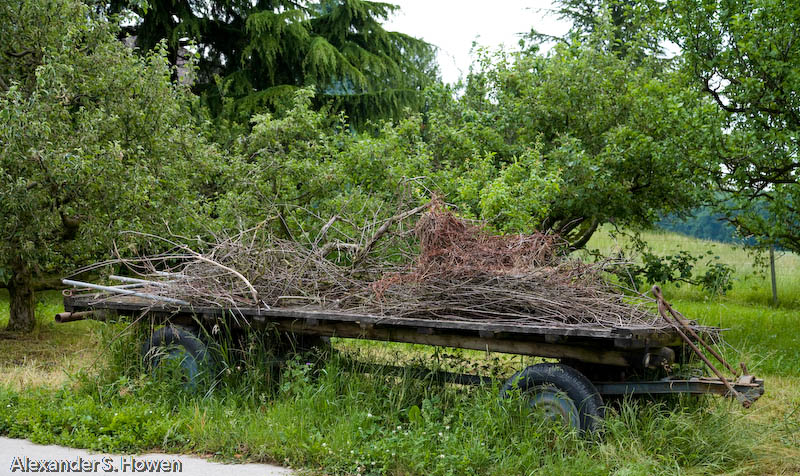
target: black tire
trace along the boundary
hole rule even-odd
[[[155,373],[168,360],[177,361],[182,371],[181,376],[183,380],[183,388],[188,391],[195,391],[202,380],[213,375],[213,365],[206,344],[189,329],[178,326],[167,325],[153,332],[150,337],[143,343],[141,351],[145,365]]]
[[[501,398],[506,398],[517,388],[529,401],[529,405],[535,409],[542,409],[549,418],[559,420],[583,433],[596,433],[600,430],[604,416],[604,407],[602,398],[592,383],[581,373],[567,365],[554,363],[543,363],[531,366],[513,375],[503,386],[500,393]]]

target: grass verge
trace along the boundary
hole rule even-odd
[[[131,452],[148,451],[191,452],[237,461],[263,461],[304,468],[316,474],[413,475],[644,474],[800,474],[800,336],[800,305],[788,298],[776,309],[760,298],[764,283],[750,291],[745,284],[748,274],[740,271],[736,288],[723,298],[707,299],[692,287],[665,288],[668,298],[685,314],[704,323],[727,327],[728,356],[749,362],[753,372],[767,379],[767,394],[748,412],[721,398],[626,401],[611,407],[602,439],[583,439],[532,417],[520,400],[498,405],[498,383],[481,387],[462,387],[434,381],[364,373],[350,359],[412,363],[419,360],[451,369],[465,368],[486,374],[507,375],[533,362],[529,359],[396,344],[336,342],[338,353],[323,361],[304,356],[276,373],[263,363],[271,359],[257,340],[247,350],[248,358],[221,366],[222,377],[216,385],[189,394],[168,379],[155,379],[139,364],[140,331],[124,332],[125,326],[82,322],[59,325],[50,323],[61,304],[57,293],[39,295],[37,332],[27,337],[0,339],[0,434],[94,450]],[[7,318],[7,298],[0,294],[0,327]]]

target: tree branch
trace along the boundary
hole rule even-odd
[[[597,229],[599,225],[599,220],[595,217],[593,217],[589,226],[586,230],[584,230],[578,239],[574,242],[570,244],[570,250],[577,250],[583,248],[588,242],[594,233]]]
[[[356,254],[353,260],[353,266],[354,266],[364,259],[378,240],[386,233],[393,224],[397,222],[419,213],[431,207],[433,202],[430,202],[426,204],[400,214],[391,217],[384,222],[367,242],[361,248]]]
[[[29,50],[24,50],[20,52],[6,51],[5,50],[5,55],[17,58],[21,58],[30,54],[32,54],[36,51],[32,50],[28,49]]]
[[[255,304],[258,305],[259,301],[257,291],[246,277],[237,271],[229,267],[207,258],[185,246],[182,246],[183,249],[199,260],[211,264],[231,273],[244,282],[249,289],[252,297]]]

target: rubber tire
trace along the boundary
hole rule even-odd
[[[556,363],[542,363],[528,367],[509,378],[502,388],[500,394],[501,398],[508,398],[513,389],[519,389],[522,394],[529,394],[537,388],[552,386],[558,390],[572,402],[578,413],[570,416],[571,426],[575,426],[574,421],[578,422],[577,430],[582,433],[598,433],[602,426],[605,410],[602,398],[595,387],[582,373],[567,365]]]
[[[180,364],[186,372],[187,380],[184,384],[184,389],[191,392],[196,390],[202,379],[211,375],[213,368],[212,361],[206,345],[197,335],[186,327],[168,325],[154,331],[149,338],[142,345],[141,354],[146,366],[154,372],[160,365],[164,357],[171,356],[181,356]]]

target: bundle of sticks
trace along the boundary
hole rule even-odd
[[[435,201],[428,205],[397,216],[371,227],[375,232],[358,243],[305,244],[269,236],[257,239],[255,230],[221,240],[202,253],[185,248],[151,261],[149,276],[164,275],[163,263],[171,263],[168,281],[148,288],[146,292],[203,306],[242,307],[279,307],[302,306],[356,313],[457,320],[487,320],[567,326],[600,327],[667,327],[667,323],[648,309],[645,298],[626,296],[606,278],[603,269],[608,263],[586,263],[567,256],[567,244],[554,235],[541,233],[493,236],[478,225],[458,217]],[[379,259],[372,255],[376,244],[397,221],[418,217],[413,233],[418,251],[401,259]],[[163,268],[156,273],[157,262]]]

